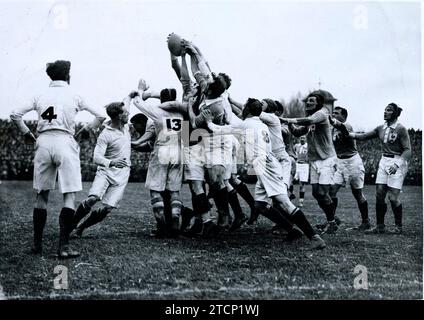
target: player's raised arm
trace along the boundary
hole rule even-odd
[[[83,130],[91,129],[95,129],[100,127],[104,121],[105,121],[106,117],[90,106],[86,104],[86,103],[80,96],[78,102],[78,106],[82,112],[82,110],[83,110],[87,111],[96,117],[95,118],[91,123],[89,123],[82,128],[77,134]]]
[[[26,143],[31,143],[36,141],[36,139],[34,135],[23,121],[23,116],[27,113],[31,111],[35,110],[36,102],[34,99],[30,104],[21,108],[15,110],[10,114],[10,118],[20,131],[24,134]]]
[[[347,125],[340,121],[339,121],[331,116],[329,114],[329,121],[332,126],[337,129],[341,131],[344,136],[349,136],[349,133],[353,131],[352,127]]]
[[[233,113],[237,115],[239,117],[241,117],[243,108],[243,104],[239,102],[234,100],[229,94],[228,96],[228,100],[230,103]]]
[[[289,133],[290,132],[293,136],[298,137],[302,136],[308,133],[309,128],[306,126],[301,126],[290,124],[288,126]]]
[[[374,130],[368,132],[362,133],[349,132],[349,136],[350,137],[357,140],[366,140],[376,138],[378,137],[378,130],[376,127]]]
[[[310,116],[301,118],[281,118],[282,121],[289,124],[295,124],[303,126],[307,126],[319,123],[326,121],[327,117],[327,115],[323,112],[316,112]]]

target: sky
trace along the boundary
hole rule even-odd
[[[201,48],[213,71],[228,73],[232,79],[230,95],[243,103],[248,97],[283,99],[287,101],[299,92],[303,95],[314,89],[321,88],[330,92],[337,98],[336,104],[348,109],[350,123],[358,130],[372,129],[383,122],[383,110],[388,103],[395,102],[404,109],[400,121],[409,128],[422,128],[421,93],[421,7],[419,2],[332,2],[248,1],[108,1],[8,1],[0,0],[0,118],[7,118],[11,111],[24,103],[50,83],[45,71],[45,63],[59,59],[68,59],[72,62],[71,73],[71,86],[94,107],[100,110],[109,102],[120,100],[138,85],[138,78],[144,78],[153,89],[176,87],[181,98],[181,86],[171,67],[166,41],[167,35],[173,31]],[[89,121],[92,116],[83,111],[76,120]],[[23,119],[37,119],[34,112],[29,114]]]

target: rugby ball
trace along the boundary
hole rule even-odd
[[[174,55],[176,56],[180,56],[182,51],[182,44],[181,46],[182,39],[180,36],[174,33],[171,33],[168,37],[167,42],[169,51]]]

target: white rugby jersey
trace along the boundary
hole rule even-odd
[[[93,159],[96,164],[104,167],[109,168],[111,161],[116,161],[120,159],[125,159],[129,168],[131,165],[131,137],[128,123],[123,127],[123,131],[112,127],[111,128],[110,123],[105,124],[105,127],[99,136],[97,140],[96,146],[94,151],[94,155]]]
[[[263,111],[259,117],[259,119],[267,125],[269,130],[272,148],[272,150],[274,154],[278,154],[286,152],[286,147],[283,139],[282,132],[282,128],[281,123],[278,117],[274,114],[264,112]]]
[[[173,112],[164,110],[158,106],[153,106],[143,103],[142,98],[138,96],[133,99],[134,105],[146,116],[154,122],[156,132],[157,136],[155,141],[155,145],[160,146],[172,146],[170,145],[181,146],[181,134],[184,123],[184,118],[182,114],[178,112]]]
[[[47,89],[39,95],[33,97],[29,104],[12,112],[10,116],[11,120],[15,122],[22,133],[26,133],[30,130],[25,124],[22,118],[26,113],[35,110],[38,115],[37,133],[42,133],[49,130],[59,130],[75,135],[75,117],[78,112],[85,110],[93,114],[96,118],[90,126],[98,128],[105,119],[105,117],[95,110],[87,105],[82,98],[71,90],[67,82],[63,81],[52,81]]]
[[[235,123],[231,125],[220,126],[212,123],[208,124],[210,128],[215,134],[219,133],[224,134],[230,134],[237,133],[237,131],[242,130],[245,137],[244,142],[245,146],[246,158],[246,162],[254,165],[258,164],[258,161],[262,162],[272,155],[272,149],[269,128],[257,116],[255,117],[247,118],[246,120]],[[264,166],[264,163],[260,164]]]

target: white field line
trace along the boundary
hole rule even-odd
[[[7,300],[7,298],[3,290],[3,288],[1,284],[0,285],[0,301],[3,300]]]
[[[163,291],[137,290],[113,291],[101,290],[89,292],[84,292],[72,294],[67,294],[64,290],[63,294],[59,293],[61,291],[53,292],[45,296],[30,296],[22,295],[8,296],[8,299],[14,299],[51,298],[62,298],[83,299],[94,295],[106,298],[118,298],[121,296],[138,296],[142,298],[144,296],[151,296],[164,297],[176,295],[180,295],[182,296],[192,294],[217,293],[256,293],[265,292],[269,293],[295,291],[301,291],[316,290],[320,291],[347,290],[357,291],[352,287],[340,286],[328,285],[330,286],[320,285],[315,287],[309,286],[299,286],[277,287],[260,288],[244,287],[231,287],[233,288],[222,287],[219,289],[179,289]],[[387,284],[374,286],[370,286],[365,292],[369,292],[371,293],[376,289],[391,289],[396,291],[400,289],[409,289],[420,288],[421,283],[412,284],[399,286]]]

